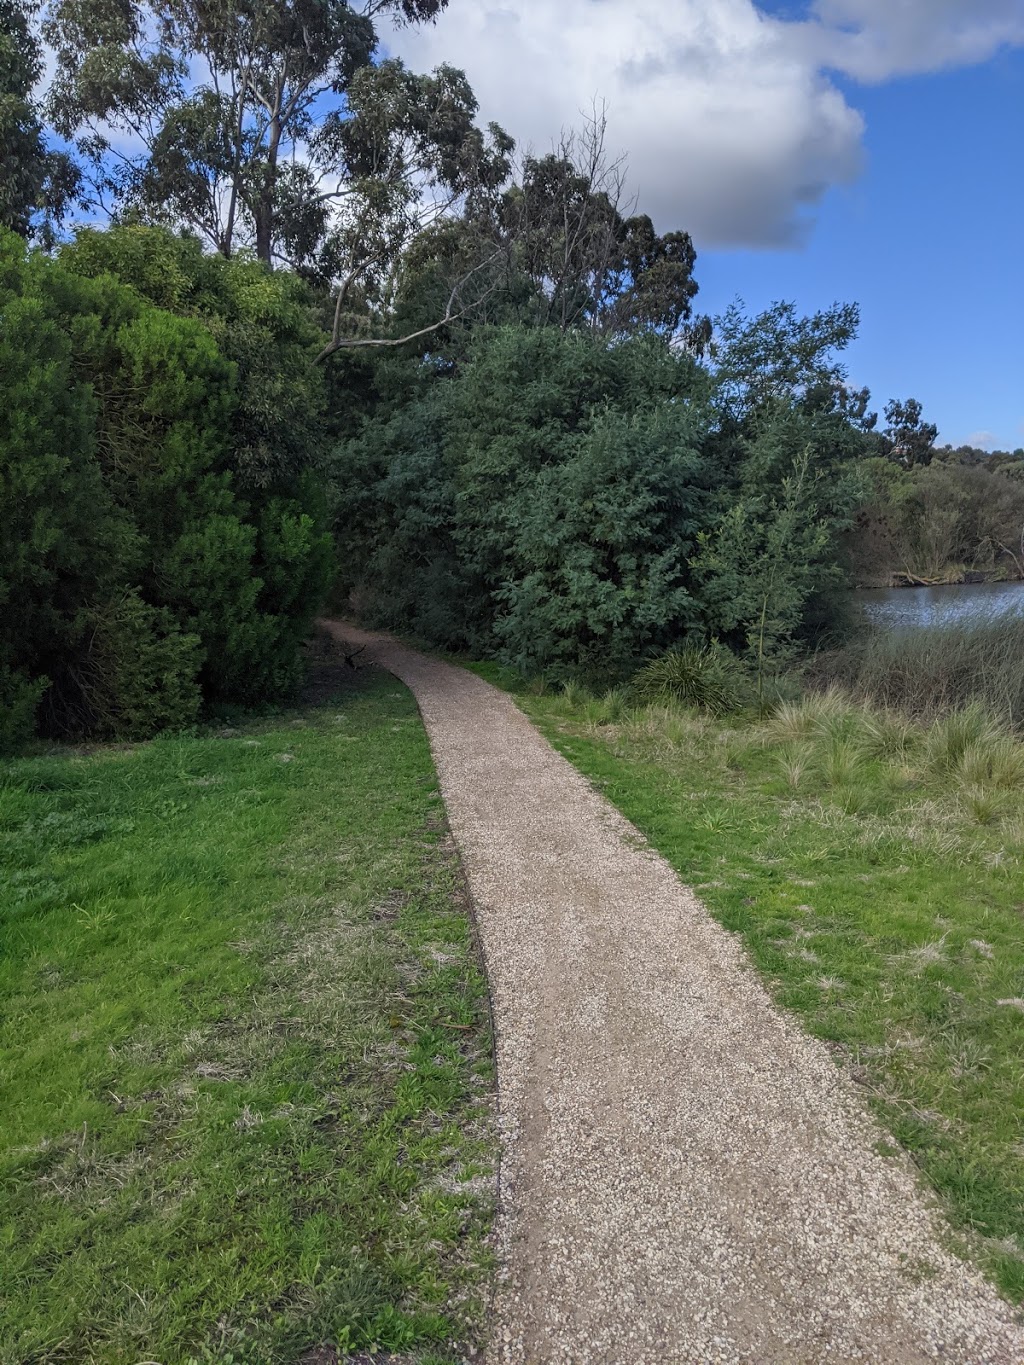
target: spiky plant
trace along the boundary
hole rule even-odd
[[[643,702],[661,702],[671,700],[718,715],[738,709],[742,704],[744,696],[744,679],[740,665],[733,655],[720,647],[712,646],[686,646],[669,652],[645,666],[636,676],[633,683],[634,694]]]

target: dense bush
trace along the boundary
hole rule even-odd
[[[847,580],[839,558],[840,534],[851,524],[865,484],[850,447],[850,432],[840,414],[809,411],[798,404],[774,403],[759,413],[736,444],[735,474],[721,487],[716,516],[702,536],[694,570],[707,629],[760,666],[766,658],[782,664],[799,650],[844,627],[843,598]]]
[[[195,720],[202,698],[197,676],[203,659],[200,636],[181,632],[172,611],[147,605],[135,590],[129,589],[90,612],[87,663],[79,682],[84,709],[82,721],[99,736],[149,735],[165,728],[185,728]]]
[[[136,545],[129,521],[121,514],[103,480],[96,454],[96,402],[89,384],[77,374],[66,327],[41,294],[20,240],[7,233],[0,235],[0,379],[3,391],[0,412],[0,615],[0,741],[9,748],[31,734],[39,701],[54,684],[61,685],[71,660],[88,656],[89,610],[111,596]]]
[[[6,516],[0,539],[0,672],[7,744],[23,736],[34,713],[45,733],[145,734],[194,720],[202,697],[250,702],[283,694],[299,679],[297,647],[327,588],[332,556],[323,501],[302,469],[278,469],[273,486],[262,489],[243,472],[251,447],[239,444],[238,367],[223,351],[206,319],[167,312],[109,273],[78,274],[74,247],[58,262],[30,253],[10,234],[0,242],[0,384],[0,484]]]
[[[499,655],[527,669],[628,673],[635,658],[656,651],[699,622],[687,559],[708,516],[711,476],[701,452],[702,410],[686,401],[687,390],[699,384],[694,365],[655,342],[636,340],[611,347],[597,339],[545,329],[504,328],[477,337],[455,373],[417,386],[338,453],[343,505],[341,528],[369,616],[451,648],[466,647]]]
[[[200,320],[222,356],[234,365],[233,416],[229,436],[230,464],[240,491],[288,487],[310,469],[323,470],[330,445],[329,392],[336,371],[310,363],[325,340],[315,321],[313,301],[303,281],[289,272],[270,272],[246,254],[228,259],[204,254],[197,239],[153,227],[119,226],[107,231],[85,228],[61,251],[60,262],[75,274],[94,278],[109,274],[120,279],[165,312]]]
[[[628,677],[639,663],[690,636],[718,637],[737,652],[784,661],[796,644],[817,639],[843,581],[837,539],[863,495],[861,479],[849,468],[861,441],[822,355],[844,341],[846,318],[820,321],[795,370],[786,367],[767,389],[738,387],[725,354],[712,369],[654,336],[615,341],[551,328],[504,327],[476,333],[461,360],[433,357],[407,362],[404,384],[396,384],[357,437],[342,444],[338,456],[346,582],[366,617],[444,646],[492,655],[530,671]],[[772,347],[785,349],[788,314],[771,329]],[[739,339],[748,345],[755,323]]]

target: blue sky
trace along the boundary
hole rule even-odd
[[[387,35],[388,45],[418,70],[448,61],[467,70],[486,118],[496,118],[524,145],[543,151],[596,100],[606,102],[610,150],[626,153],[638,204],[661,227],[690,230],[699,252],[700,311],[719,312],[739,294],[753,311],[784,298],[810,313],[839,299],[862,305],[862,336],[848,355],[852,379],[869,386],[879,407],[890,397],[918,397],[945,440],[1017,448],[1024,439],[1024,0],[453,0],[435,26]]]
[[[836,300],[860,302],[862,313],[861,336],[848,355],[853,379],[870,387],[878,407],[889,397],[917,397],[940,428],[940,439],[957,444],[973,439],[1008,450],[1024,446],[1024,50],[1004,51],[979,67],[897,79],[877,87],[840,82],[849,102],[865,116],[865,170],[853,184],[828,190],[805,246],[787,250],[704,249],[698,267],[701,311],[718,312],[738,293],[753,310],[782,297],[811,312]]]

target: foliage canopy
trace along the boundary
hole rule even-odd
[[[0,342],[4,391],[0,429],[0,489],[11,512],[0,537],[0,677],[8,706],[23,733],[38,703],[41,727],[49,733],[145,733],[194,720],[201,700],[264,700],[290,691],[299,678],[298,647],[330,577],[331,547],[323,525],[324,499],[301,474],[263,489],[250,479],[245,427],[237,428],[239,370],[201,319],[161,309],[109,273],[79,274],[75,265],[95,263],[72,248],[56,262],[26,252],[15,235],[2,237],[0,304],[6,322]],[[117,255],[118,237],[104,237],[104,249]]]

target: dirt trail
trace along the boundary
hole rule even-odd
[[[335,636],[358,645],[412,688],[426,724],[450,819],[477,907],[494,1005],[504,1147],[499,1227],[503,1264],[491,1365],[673,1365],[853,1362],[900,1365],[936,1360],[965,1365],[1022,1365],[1024,1333],[1017,1316],[975,1272],[943,1249],[943,1226],[903,1158],[878,1155],[881,1134],[826,1051],[775,1007],[737,944],[635,831],[535,730],[507,696],[468,673],[347,625],[328,623]]]

